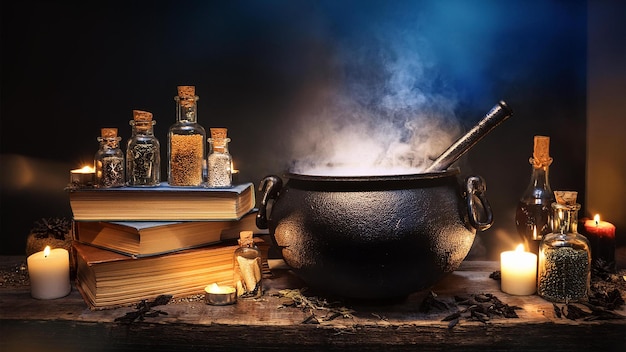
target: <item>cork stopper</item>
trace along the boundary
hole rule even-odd
[[[565,205],[575,205],[576,203],[577,195],[577,191],[554,191],[555,197],[558,204]]]
[[[253,235],[253,231],[241,231],[240,234],[240,238],[238,241],[240,245],[244,246],[249,245],[253,245],[254,243]]]
[[[534,136],[534,146],[533,153],[532,162],[535,168],[540,168],[544,166],[549,166],[552,162],[553,159],[549,155],[550,137],[537,135],[538,136]]]
[[[153,117],[152,113],[146,111],[138,110],[133,110],[133,118],[135,122],[148,122],[152,121],[152,117]]]
[[[211,138],[218,140],[227,138],[227,128],[210,128]]]
[[[118,129],[116,128],[101,128],[101,137],[104,138],[116,138],[117,136]]]
[[[178,96],[182,99],[193,99],[195,96],[195,86],[178,86]]]

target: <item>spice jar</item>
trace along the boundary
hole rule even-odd
[[[545,136],[534,136],[534,143],[533,156],[529,159],[532,169],[530,181],[517,206],[515,220],[517,231],[521,237],[529,251],[538,255],[538,248],[542,237],[552,232],[550,218],[552,214],[551,204],[556,200],[549,184],[549,168],[553,160],[549,154],[549,148],[550,138]]]
[[[253,231],[240,231],[239,248],[235,249],[234,258],[234,280],[236,287],[237,297],[244,299],[249,298],[257,298],[261,297],[263,293],[262,280],[262,272],[261,268],[262,262],[261,252],[254,243],[253,235]]]
[[[553,302],[562,302],[583,301],[587,299],[590,286],[591,253],[588,240],[582,235],[577,232],[578,212],[581,206],[576,203],[576,192],[555,192],[557,202],[552,204],[553,212],[553,232],[545,236],[541,242],[539,252],[538,284],[537,293],[542,297]]]
[[[176,104],[176,123],[169,128],[168,137],[168,182],[170,186],[199,186],[203,184],[205,171],[204,162],[206,153],[205,148],[206,132],[204,128],[197,123],[197,102],[199,98],[195,94],[195,86],[178,86],[178,95],[174,97]]]
[[[127,144],[126,161],[127,184],[130,186],[158,186],[160,182],[160,144],[153,132],[153,126],[156,122],[150,112],[138,110],[133,110],[133,119],[129,123],[132,127],[132,135]]]
[[[207,186],[212,188],[227,187],[232,187],[232,157],[228,150],[228,144],[231,138],[227,138],[227,128],[210,128],[211,138],[208,139],[210,149],[207,159],[208,172],[207,179]]]
[[[96,139],[100,142],[100,148],[96,153],[94,159],[96,182],[96,186],[101,188],[120,187],[125,185],[125,160],[123,152],[119,147],[119,143],[122,138],[117,136],[118,132],[117,128],[101,128],[101,136]]]

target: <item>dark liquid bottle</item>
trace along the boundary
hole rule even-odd
[[[539,243],[544,236],[552,232],[551,223],[552,210],[551,205],[556,200],[549,183],[549,167],[553,160],[549,155],[549,137],[541,136],[535,136],[533,157],[528,160],[532,166],[532,172],[530,182],[519,202],[516,211],[515,220],[517,231],[529,251],[533,253],[538,254]]]

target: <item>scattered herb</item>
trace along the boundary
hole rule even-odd
[[[501,280],[501,272],[500,270],[492,272],[489,276],[489,278],[499,281]]]
[[[301,289],[287,289],[281,290],[274,296],[279,296],[281,304],[278,308],[295,307],[310,313],[310,315],[301,322],[304,324],[320,324],[321,322],[334,320],[339,317],[348,318],[353,318],[354,311],[351,309],[340,305],[339,302],[330,303],[325,299],[314,296],[308,296],[304,295],[306,288]],[[315,313],[319,311],[323,311],[327,314],[319,318]]]
[[[432,291],[431,290],[427,296],[424,299],[421,304],[419,310],[423,313],[427,313],[431,311],[431,309],[444,310],[448,310],[449,308],[447,304],[443,301],[437,298],[437,294]]]
[[[515,306],[510,306],[502,302],[494,295],[487,293],[483,293],[466,296],[454,296],[457,306],[465,307],[443,318],[442,321],[449,321],[448,328],[451,329],[458,324],[461,318],[471,321],[479,321],[485,324],[494,317],[515,318],[519,318],[515,311],[522,308]]]
[[[159,310],[152,309],[157,306],[165,305],[169,302],[173,295],[159,295],[154,301],[150,302],[143,300],[135,307],[136,311],[128,312],[123,316],[117,318],[113,321],[127,324],[131,324],[137,320],[142,321],[147,317],[156,317],[160,315],[166,315],[169,313]]]

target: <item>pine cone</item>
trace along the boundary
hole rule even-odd
[[[40,239],[47,238],[53,238],[63,240],[71,227],[71,223],[68,219],[64,218],[43,218],[36,222],[31,232],[35,237]]]

